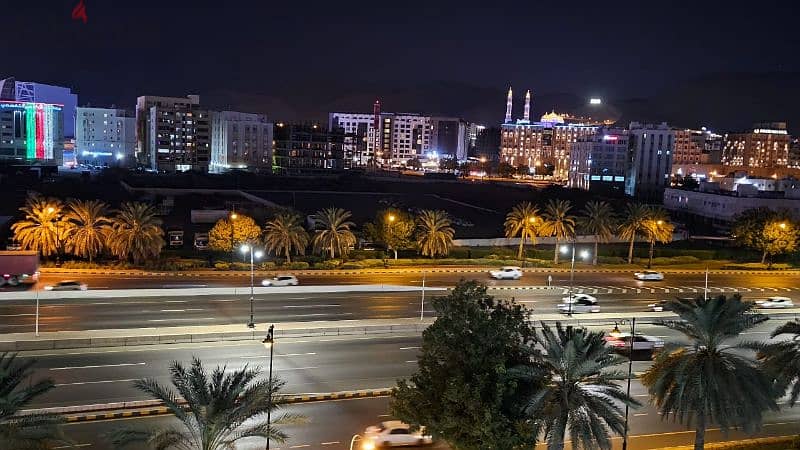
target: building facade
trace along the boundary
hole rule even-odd
[[[673,130],[665,123],[657,124],[643,124],[634,121],[629,128],[629,155],[627,173],[625,181],[625,191],[626,195],[644,200],[661,200],[664,190],[670,183],[675,134]]]
[[[330,131],[315,125],[299,125],[278,123],[274,129],[274,170],[281,174],[320,174],[349,168],[353,156],[345,154],[345,141],[346,133],[339,128]]]
[[[264,115],[230,111],[223,111],[211,113],[211,156],[209,171],[213,173],[220,173],[233,169],[256,171],[271,170],[272,166],[272,154],[273,126]]]
[[[6,100],[30,103],[35,103],[59,105],[61,108],[61,114],[63,117],[63,134],[66,139],[75,137],[78,97],[69,88],[34,82],[18,81],[13,78],[0,79],[0,100]]]
[[[122,166],[135,165],[136,123],[135,115],[131,112],[123,109],[80,107],[77,110],[75,149],[75,157],[78,163],[106,166],[118,165]]]
[[[64,128],[63,105],[53,104],[0,100],[0,159],[9,161],[45,163],[59,165],[63,164],[64,134]]]
[[[738,133],[729,133],[724,136],[724,146],[722,158],[722,163],[727,166],[746,167],[759,167],[770,168],[787,166],[789,162],[790,137],[787,131],[786,123],[782,122],[755,124],[752,132]]]
[[[431,120],[430,146],[431,152],[436,152],[438,156],[463,161],[467,159],[467,152],[470,139],[468,134],[469,124],[465,121],[459,118],[439,117],[432,117]]]
[[[150,147],[153,140],[151,133],[153,127],[151,123],[151,108],[155,107],[184,109],[199,108],[199,96],[195,95],[191,95],[182,98],[178,97],[171,97],[151,96],[141,96],[137,98],[136,115],[136,146],[135,153],[138,164],[142,165],[149,168],[155,169],[155,161],[152,154],[158,152],[154,149]]]
[[[209,168],[211,152],[211,120],[209,112],[192,105],[157,106],[150,107],[148,122],[149,128],[148,133],[149,141],[147,145],[150,167],[160,172],[177,172],[192,171],[207,172]]]
[[[588,190],[597,185],[607,185],[618,188],[624,188],[629,152],[628,129],[602,127],[593,135],[578,137],[576,142],[572,145],[570,156],[570,163],[568,179],[568,186],[574,188]]]

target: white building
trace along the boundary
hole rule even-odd
[[[211,159],[208,172],[219,173],[232,169],[241,169],[255,171],[263,169],[271,169],[272,159],[273,124],[268,121],[265,115],[230,111],[212,112],[211,135]]]
[[[156,136],[150,136],[153,129],[151,110],[154,107],[163,108],[166,110],[174,109],[187,110],[198,107],[200,102],[198,95],[189,95],[186,97],[168,97],[145,95],[137,98],[136,115],[136,143],[135,154],[139,163],[151,168],[157,169],[158,164],[156,156],[158,151],[152,145],[156,140]]]
[[[627,170],[628,152],[628,130],[617,128],[611,128],[603,127],[598,130],[596,134],[579,137],[571,146],[568,179],[568,187],[587,190],[598,184],[610,184],[623,187]]]
[[[75,155],[78,162],[101,166],[126,165],[135,165],[134,154],[136,139],[136,119],[132,113],[123,109],[82,107],[77,108]]]
[[[654,200],[662,198],[664,188],[669,186],[670,180],[675,137],[674,132],[665,122],[658,125],[633,122],[630,126],[629,136],[630,144],[630,161],[625,182],[625,191],[626,195],[639,198],[643,200]]]

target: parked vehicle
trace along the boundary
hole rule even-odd
[[[647,271],[638,272],[634,273],[635,279],[642,281],[660,281],[664,280],[664,274],[660,272],[645,270]]]
[[[45,290],[50,291],[84,291],[88,289],[88,284],[73,280],[66,280],[64,281],[60,281],[53,285],[48,285],[44,287]]]
[[[38,279],[38,272],[39,256],[38,252],[32,251],[0,251],[0,287],[5,286],[17,286],[23,284],[35,284]]]
[[[409,425],[396,420],[382,422],[378,425],[368,427],[364,433],[364,442],[362,449],[367,450],[371,450],[378,447],[383,448],[406,446],[410,446],[429,445],[433,443],[432,436],[424,434],[424,429],[411,432]]]
[[[500,268],[499,270],[491,270],[489,273],[491,278],[499,280],[506,279],[519,280],[522,276],[522,272],[521,268],[513,266],[508,266]]]
[[[266,279],[262,280],[262,286],[268,287],[287,286],[295,286],[299,285],[299,280],[293,275],[279,275],[275,277],[270,279]]]
[[[558,304],[557,308],[560,313],[568,314],[573,313],[597,313],[601,311],[596,299],[581,298],[569,303]]]
[[[756,307],[766,309],[776,309],[793,308],[794,306],[793,302],[790,298],[786,297],[778,296],[768,297],[766,300],[760,300],[755,302]]]

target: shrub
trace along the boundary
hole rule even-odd
[[[354,262],[347,262],[338,267],[341,269],[349,270],[356,269],[362,269],[365,267],[362,263]]]
[[[226,262],[215,262],[214,265],[214,269],[217,270],[225,271],[230,270],[230,264]]]
[[[265,262],[261,262],[258,266],[258,270],[263,270],[261,271],[268,270],[274,270],[276,266],[276,263],[272,261],[267,261]]]
[[[310,267],[309,263],[302,261],[297,261],[287,264],[283,264],[282,268],[290,270],[305,270],[309,268]]]
[[[706,443],[704,448],[707,450],[781,450],[800,449],[800,437],[784,436],[779,437],[773,437],[714,443]],[[669,450],[692,450],[694,446],[682,446],[680,447],[670,447]]]
[[[772,265],[771,268],[766,264],[757,263],[753,262],[754,263],[730,263],[723,266],[723,269],[728,270],[786,270],[791,268],[790,264],[782,263],[777,263]]]
[[[340,264],[336,264],[340,262],[341,261],[332,260],[328,260],[330,261],[327,261],[316,263],[313,266],[314,269],[323,270],[332,270],[337,268]]]

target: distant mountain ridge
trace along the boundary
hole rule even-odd
[[[336,111],[369,113],[376,98],[381,100],[383,110],[393,112],[411,112],[460,117],[489,126],[500,124],[504,118],[506,87],[492,88],[473,86],[462,82],[434,81],[415,85],[388,87],[378,83],[351,84],[338,82],[320,83],[314,86],[285,86],[268,93],[245,93],[222,89],[201,95],[201,102],[208,107],[266,113],[272,120],[327,122],[327,113]],[[767,73],[737,73],[713,74],[677,83],[648,97],[636,98],[602,99],[605,103],[621,116],[618,123],[626,126],[630,121],[667,122],[672,126],[689,127],[706,126],[718,132],[748,130],[754,122],[785,121],[793,134],[800,134],[800,73],[771,72]],[[569,93],[538,93],[535,86],[530,86],[534,90],[532,112],[534,119],[551,110],[569,113],[586,113],[588,99]],[[514,118],[522,118],[523,98],[527,86],[514,86]]]

